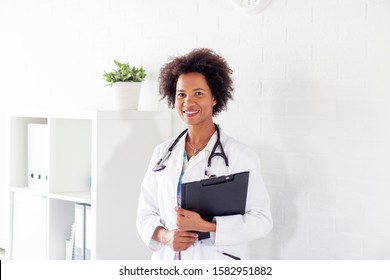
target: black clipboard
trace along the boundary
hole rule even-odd
[[[238,173],[217,177],[192,182],[183,183],[181,187],[181,207],[185,209],[197,212],[203,219],[211,222],[215,216],[222,216],[239,214],[243,215],[245,212],[249,175],[249,171]],[[210,234],[207,232],[198,232],[198,240],[209,238]]]

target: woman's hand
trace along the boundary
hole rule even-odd
[[[193,211],[182,209],[184,208],[175,207],[176,215],[176,224],[179,230],[188,231],[214,232],[216,231],[216,224],[214,223],[203,220],[199,214]]]
[[[158,227],[157,227],[153,234],[152,239],[153,239],[171,247],[174,251],[178,252],[186,250],[196,242],[198,238],[198,236],[196,233],[183,231],[177,229],[173,230],[168,230],[160,226]]]
[[[178,252],[183,251],[187,249],[191,246],[197,241],[198,237],[197,233],[178,230],[177,229],[175,230],[167,231],[166,236],[165,234],[166,244],[168,245],[174,250],[172,251]]]

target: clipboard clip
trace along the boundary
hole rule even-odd
[[[202,187],[203,186],[207,186],[219,184],[231,181],[235,180],[234,179],[234,175],[225,175],[217,177],[214,174],[214,177],[211,177],[208,179],[201,180]]]

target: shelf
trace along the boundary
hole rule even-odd
[[[50,198],[67,201],[78,203],[89,204],[91,204],[91,193],[89,192],[70,192],[68,193],[64,192],[62,193],[52,193],[48,196],[50,196]]]
[[[23,193],[38,196],[47,197],[55,199],[73,202],[78,203],[91,204],[91,192],[87,191],[83,192],[68,192],[54,193],[50,193],[46,190],[43,190],[26,187],[12,187],[11,186],[10,191],[14,193]]]
[[[154,111],[49,110],[31,110],[19,112],[9,112],[10,131],[9,152],[10,157],[9,184],[9,237],[6,245],[9,259],[46,259],[50,260],[65,259],[65,240],[69,238],[71,227],[75,219],[75,204],[79,203],[92,205],[90,221],[92,228],[90,238],[91,259],[95,260],[102,259],[106,260],[149,259],[151,254],[136,232],[136,207],[139,195],[139,189],[154,147],[172,136],[171,111],[160,112]],[[44,124],[48,125],[49,151],[49,179],[47,188],[40,189],[29,187],[28,142],[28,124]],[[30,232],[39,237],[39,243],[35,238]]]
[[[39,196],[48,197],[48,195],[49,195],[47,190],[36,189],[27,187],[11,187],[10,190],[11,192],[18,193],[24,193],[32,195]]]
[[[93,120],[91,119],[108,120],[118,120],[122,119],[124,120],[128,119],[135,120],[171,120],[171,110],[163,111],[148,111],[126,110],[122,111],[112,110],[65,110],[67,111],[59,110],[47,110],[49,111],[41,110],[39,111],[31,110],[29,111],[16,111],[8,112],[8,115],[13,117],[30,118],[42,118],[49,119],[53,118],[62,119],[86,119]]]

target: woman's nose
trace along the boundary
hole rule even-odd
[[[189,95],[187,95],[184,99],[183,104],[186,105],[191,104],[193,101],[192,97]]]

